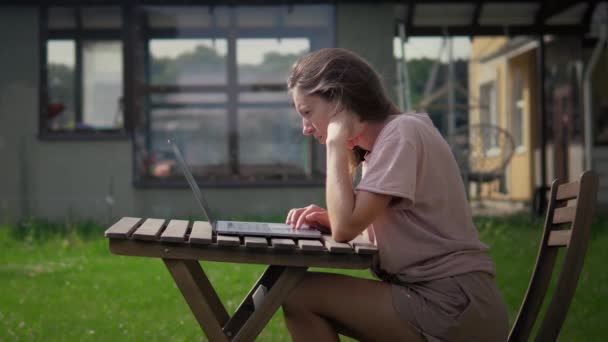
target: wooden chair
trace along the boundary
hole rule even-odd
[[[560,331],[576,288],[591,232],[590,228],[594,213],[598,186],[598,178],[595,173],[588,171],[582,174],[579,181],[563,184],[558,179],[552,183],[548,209],[541,241],[535,267],[523,302],[509,337],[508,341],[527,341],[531,334],[550,282],[559,248],[566,248],[565,255],[554,293],[548,306],[536,336],[536,341],[555,341]],[[576,200],[576,204],[568,206],[571,200]]]

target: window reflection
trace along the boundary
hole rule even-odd
[[[170,138],[177,141],[194,175],[204,182],[218,180],[238,181],[322,179],[320,170],[324,164],[324,153],[319,153],[322,147],[313,147],[310,138],[301,134],[301,120],[293,109],[286,87],[286,81],[291,67],[297,58],[315,48],[330,46],[333,38],[332,6],[264,6],[262,10],[256,6],[142,6],[144,20],[138,24],[144,34],[137,44],[146,50],[140,62],[144,66],[135,77],[144,85],[139,93],[142,113],[136,123],[136,153],[141,176],[145,179],[184,181],[166,141]],[[318,17],[310,21],[302,20],[308,14],[314,14]]]
[[[42,135],[49,133],[58,136],[78,132],[81,138],[98,131],[119,135],[124,128],[123,71],[122,11],[120,6],[53,6],[43,11],[48,26],[44,27],[46,39],[46,98],[46,110],[41,111]]]
[[[47,123],[49,128],[53,130],[74,128],[76,119],[75,114],[75,94],[74,90],[75,82],[75,42],[72,40],[51,40],[47,42],[47,74],[48,94]]]
[[[122,45],[120,41],[85,41],[83,45],[83,119],[81,124],[82,128],[121,128],[123,124],[123,117],[122,102],[123,86]]]
[[[150,43],[151,65],[150,75],[152,84],[169,85],[225,84],[227,80],[226,66],[227,44],[226,39],[152,39]]]

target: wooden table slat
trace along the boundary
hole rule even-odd
[[[178,244],[170,245],[130,239],[109,239],[109,248],[112,253],[122,255],[177,259],[184,259],[253,264],[279,265],[288,266],[360,269],[369,268],[372,263],[372,255],[328,253],[324,251],[316,252],[304,251],[298,248],[291,251],[285,251],[269,254],[269,250],[223,246],[214,243],[209,245],[203,246],[188,244]]]
[[[341,243],[337,242],[329,235],[323,235],[323,240],[328,251],[332,253],[354,253],[355,251],[352,246],[347,243]]]
[[[271,238],[271,243],[274,248],[281,249],[294,249],[296,248],[296,244],[294,240],[286,238]]]
[[[359,234],[355,239],[351,240],[348,244],[351,245],[357,254],[374,254],[378,252],[377,246],[376,246],[369,241],[367,237],[362,234]]]
[[[143,219],[134,217],[123,217],[109,228],[105,232],[105,237],[110,238],[121,238],[125,239],[129,238],[132,233],[137,229],[138,225]]]
[[[213,230],[211,225],[207,222],[201,221],[195,221],[193,224],[189,239],[189,243],[196,244],[206,245],[212,243],[212,234]]]
[[[160,237],[161,241],[176,242],[185,242],[185,239],[188,227],[188,221],[184,220],[172,220],[168,223],[167,227]]]
[[[321,242],[317,240],[308,240],[302,239],[298,241],[298,245],[302,251],[323,251],[326,249],[325,248]]]
[[[244,243],[245,247],[252,248],[265,248],[269,247],[267,239],[263,237],[245,236],[244,239]]]
[[[165,220],[163,219],[158,219],[148,218],[132,235],[134,239],[143,240],[157,240],[159,237],[163,227]]]
[[[221,246],[239,246],[240,244],[240,240],[238,236],[222,235],[218,235],[217,238],[217,244]]]
[[[358,254],[376,254],[378,251],[377,247],[375,245],[371,244],[356,244],[354,248],[355,248],[355,252]]]

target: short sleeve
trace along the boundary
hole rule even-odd
[[[374,146],[372,153],[369,154],[365,162],[365,171],[361,180],[356,189],[408,199],[411,204],[415,201],[415,195],[417,175],[417,146],[414,139],[397,130],[393,130],[393,132],[384,136],[379,136]]]

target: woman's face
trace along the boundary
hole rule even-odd
[[[308,95],[301,91],[299,87],[295,87],[292,93],[295,108],[302,119],[302,133],[305,135],[313,135],[316,140],[325,145],[327,134],[327,130],[330,118],[336,109],[337,105],[336,101],[328,101],[317,95]]]

